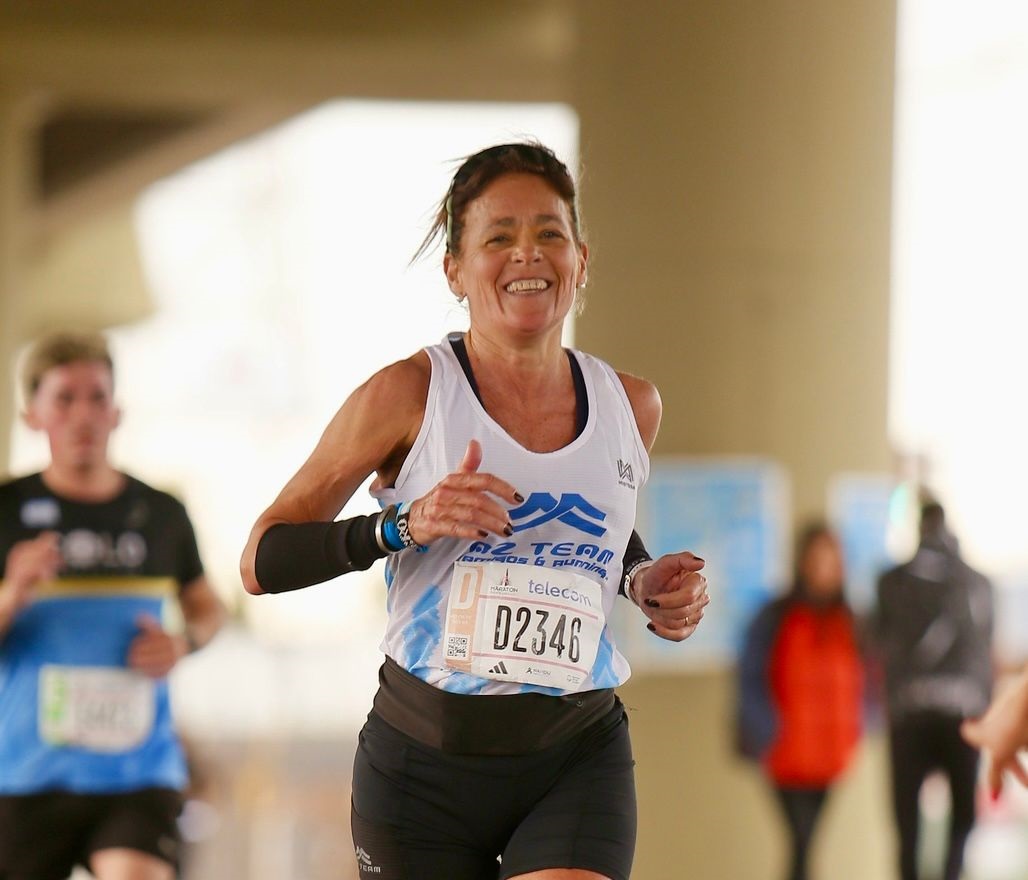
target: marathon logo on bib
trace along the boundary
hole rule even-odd
[[[103,753],[127,752],[139,746],[151,735],[155,714],[155,690],[153,682],[140,674],[123,669],[104,667],[74,667],[55,665],[46,665],[41,668],[39,678],[39,732],[42,740],[56,746],[73,746]]]
[[[602,603],[602,588],[598,583],[570,571],[539,570],[536,566],[491,562],[487,563],[455,563],[451,586],[444,639],[445,661],[448,667],[487,678],[553,687],[568,691],[577,691],[591,673],[605,621]]]

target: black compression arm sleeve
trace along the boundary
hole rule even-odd
[[[379,515],[356,517],[340,521],[273,525],[262,535],[256,550],[255,573],[258,584],[265,593],[277,593],[295,590],[328,580],[349,572],[366,570],[378,559],[388,555],[377,545],[375,529]]]
[[[633,566],[642,561],[649,561],[651,557],[637,531],[633,530],[628,542],[623,558],[623,565],[622,569],[623,575],[627,574]],[[618,592],[622,595],[628,597],[626,580],[624,575]]]

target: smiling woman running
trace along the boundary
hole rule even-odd
[[[308,460],[256,522],[242,560],[243,583],[250,593],[284,592],[364,568],[386,556],[388,620],[379,690],[360,740],[354,768],[352,834],[361,871],[391,878],[472,878],[476,880],[628,880],[634,850],[636,822],[633,764],[624,709],[613,691],[631,672],[607,625],[619,591],[628,595],[646,615],[652,633],[679,642],[693,633],[708,601],[702,560],[687,551],[651,560],[634,530],[637,500],[662,412],[656,387],[561,344],[562,326],[587,276],[588,248],[581,238],[574,183],[566,167],[541,144],[517,143],[491,147],[469,157],[456,172],[426,243],[445,237],[444,269],[450,290],[470,308],[470,329],[377,372],[345,401]],[[332,521],[372,471],[372,493],[384,508],[377,515]]]

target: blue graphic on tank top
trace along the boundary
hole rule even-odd
[[[441,618],[440,609],[444,596],[438,586],[430,586],[411,610],[411,621],[403,628],[402,635],[405,652],[404,667],[421,677],[441,639]]]
[[[614,669],[613,659],[613,646],[610,639],[609,631],[606,626],[602,632],[597,651],[597,655],[593,666],[592,675],[594,686],[598,688],[609,688],[617,686],[619,682]]]
[[[488,680],[466,673],[455,673],[440,681],[439,686],[447,692],[468,695],[480,694],[488,684]]]

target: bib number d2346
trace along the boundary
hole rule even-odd
[[[605,621],[601,585],[575,573],[530,566],[493,563],[457,563],[454,568],[444,638],[445,662],[449,667],[487,678],[547,686],[572,691],[577,690],[587,678],[594,663]]]
[[[69,667],[48,664],[39,671],[39,730],[41,738],[52,745],[75,746],[102,753],[115,753],[128,751],[142,744],[149,736],[153,728],[155,713],[155,689],[152,681],[137,673],[122,669],[102,667]]]

